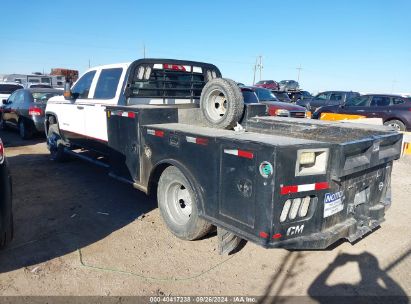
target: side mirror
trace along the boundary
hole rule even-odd
[[[63,95],[66,100],[68,100],[72,99],[72,93],[70,89],[71,88],[71,84],[70,82],[66,82],[64,86],[64,91]]]
[[[2,102],[2,104],[6,105],[7,103],[8,105],[8,101],[5,99],[3,99]]]

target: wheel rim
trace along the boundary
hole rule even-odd
[[[385,124],[391,127],[392,127],[398,131],[402,130],[401,129],[400,125],[394,122],[390,122],[390,123]]]
[[[220,90],[219,89],[215,89],[209,93],[206,99],[206,111],[208,115],[211,119],[215,121],[219,121],[222,120],[225,115],[226,115],[228,102],[226,97],[224,93]]]
[[[165,192],[165,203],[168,213],[171,217],[174,222],[178,225],[186,225],[190,218],[192,211],[192,201],[190,193],[188,189],[182,184],[178,182],[172,182],[167,188]]]

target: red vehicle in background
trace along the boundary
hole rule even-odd
[[[297,118],[307,118],[307,112],[305,108],[300,106],[291,104],[286,102],[279,101],[276,97],[270,90],[262,88],[256,87],[241,87],[241,91],[243,96],[245,107],[249,104],[258,103],[262,103],[268,105],[268,115],[271,116],[292,117]]]
[[[273,90],[279,90],[279,85],[276,81],[272,80],[261,80],[254,85],[255,87],[259,87],[268,89]]]

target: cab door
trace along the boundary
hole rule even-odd
[[[71,90],[73,99],[69,102],[59,105],[60,113],[58,114],[59,122],[59,127],[65,138],[69,139],[70,141],[80,143],[86,139],[85,122],[85,107],[91,95],[91,88],[96,74],[96,70],[90,70],[83,75],[74,85]]]
[[[346,101],[344,105],[339,108],[338,113],[345,114],[349,114],[366,116],[369,117],[370,115],[370,97],[365,95],[366,96],[361,96],[349,99],[350,100]]]
[[[3,106],[2,111],[2,118],[6,125],[11,125],[12,123],[12,109],[14,106],[15,101],[17,94],[18,96],[18,91],[15,91],[15,92],[11,94],[7,100],[7,103]]]
[[[328,104],[328,101],[330,97],[330,93],[329,92],[325,92],[319,94],[312,99],[309,104],[310,104],[310,109],[313,113],[317,108],[324,106]]]
[[[108,142],[107,128],[106,105],[117,105],[120,93],[121,93],[121,85],[124,79],[124,72],[122,67],[114,67],[112,68],[106,68],[99,71],[95,78],[96,78],[95,85],[90,93],[93,97],[87,100],[83,103],[85,120],[85,134],[88,138],[103,142]]]
[[[381,118],[385,121],[385,117],[389,115],[390,109],[390,105],[391,101],[389,96],[372,96],[372,98],[370,102],[370,107],[368,111],[369,113],[369,117]]]
[[[9,114],[8,120],[9,124],[15,127],[19,126],[18,125],[19,115],[24,99],[24,90],[17,90],[16,94],[12,103],[10,104],[9,111],[8,116]]]

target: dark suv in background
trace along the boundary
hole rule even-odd
[[[360,96],[359,92],[345,91],[327,91],[319,93],[311,99],[307,99],[299,100],[295,104],[305,107],[312,112],[313,112],[318,108],[325,106],[334,105],[340,105],[344,103],[348,100],[352,98]]]
[[[411,130],[411,100],[396,95],[368,94],[366,95],[360,96],[347,100],[343,105],[323,106],[313,113],[312,118],[317,119],[321,118],[321,113],[331,113],[346,114],[361,115],[370,118],[382,118],[384,125],[391,126],[400,131]]]

